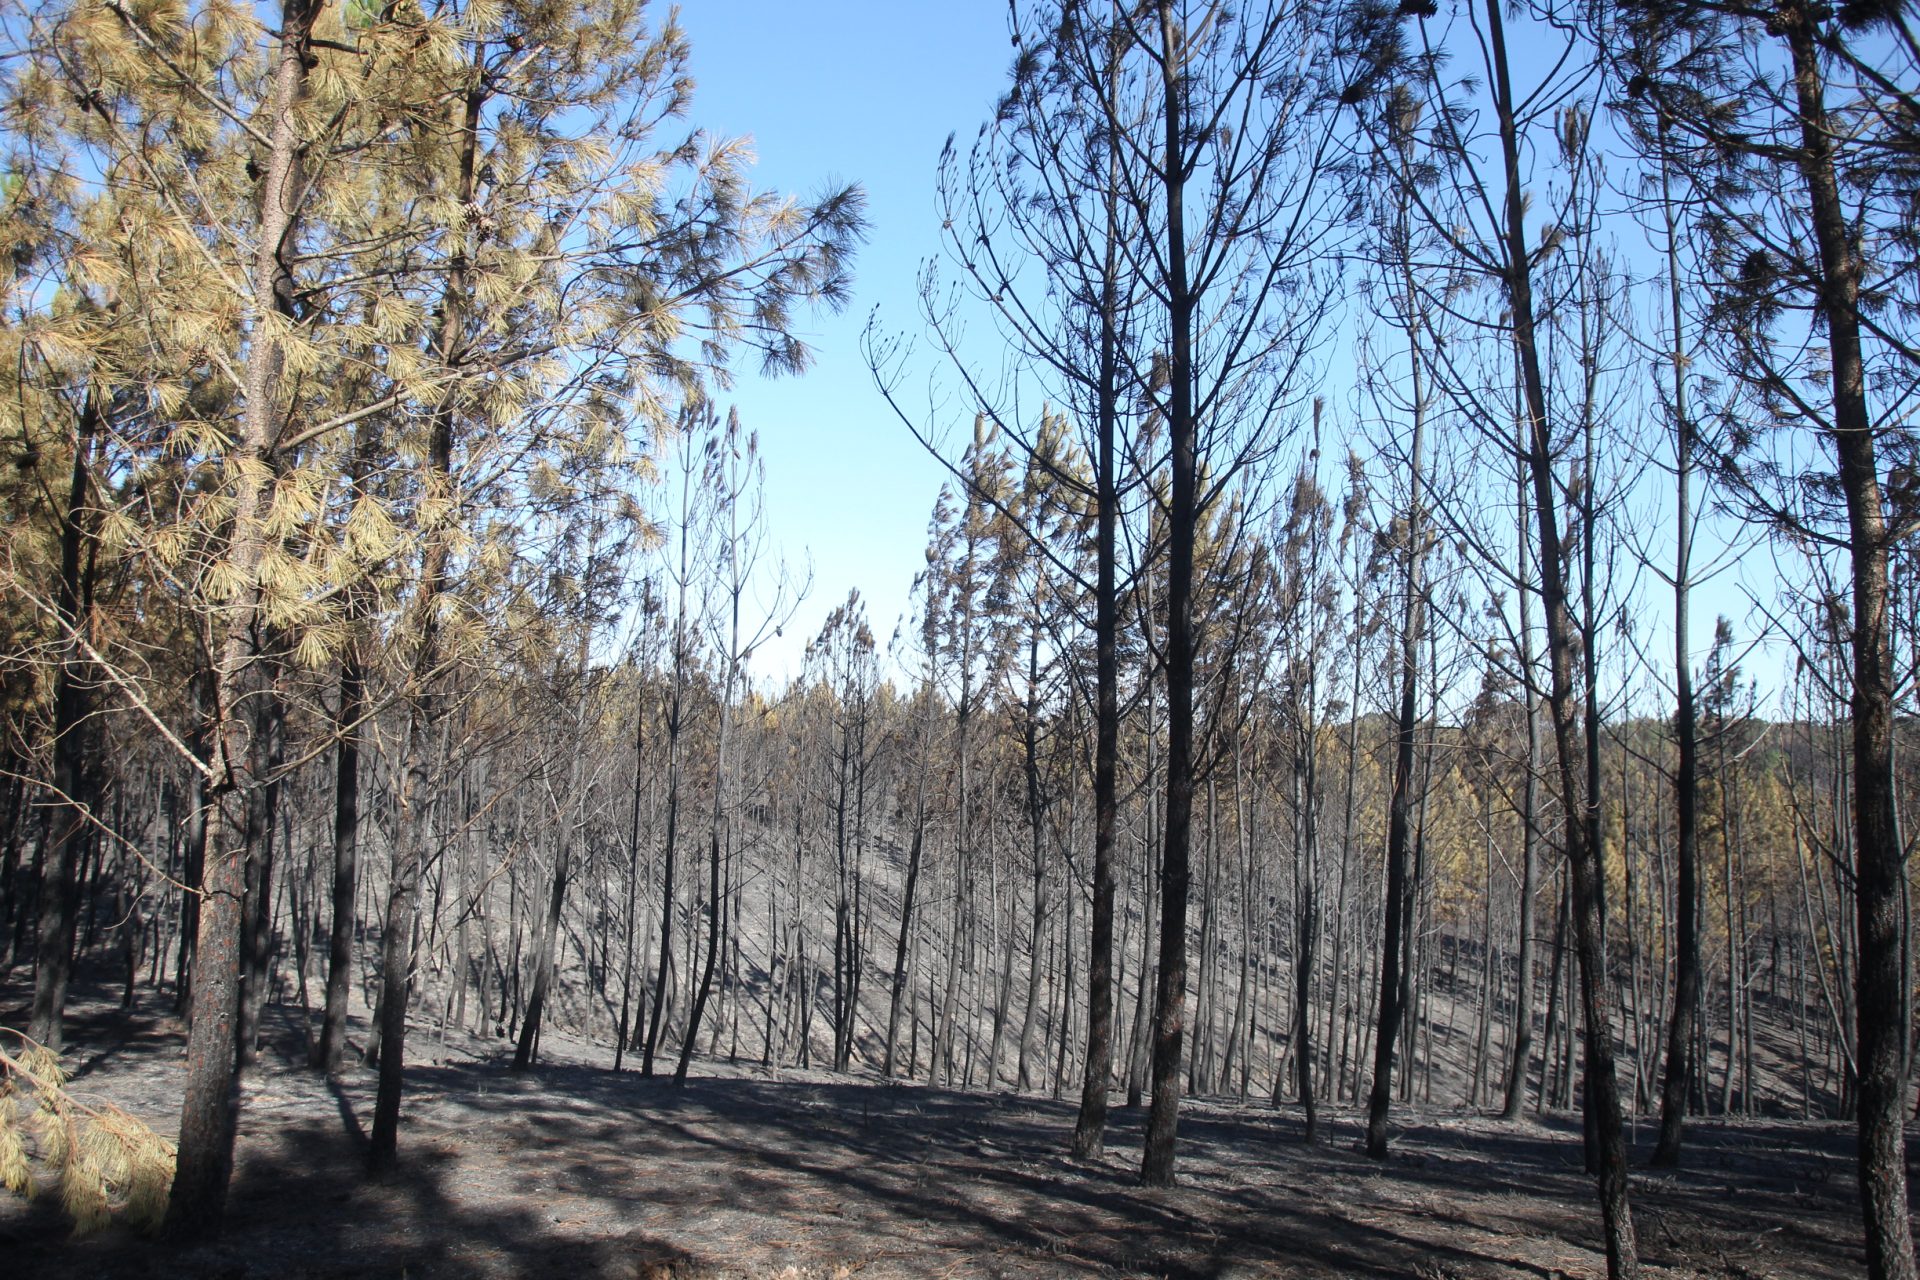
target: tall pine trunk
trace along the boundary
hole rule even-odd
[[[368,1171],[380,1177],[398,1166],[398,1126],[403,1089],[406,1025],[414,958],[414,928],[419,877],[430,838],[430,752],[440,709],[435,689],[441,660],[439,603],[446,586],[452,534],[450,513],[445,524],[427,531],[410,623],[412,651],[407,702],[408,719],[400,771],[395,836],[391,843],[388,895],[383,918],[381,987],[378,1008],[378,1083],[367,1160]],[[469,302],[471,263],[464,243],[452,258],[436,324],[435,355],[449,369],[458,365]],[[454,417],[458,407],[450,390],[434,408],[423,487],[455,512],[452,452]],[[474,80],[462,102],[457,180],[459,197],[465,205],[474,201],[481,115],[489,95],[477,65],[483,53],[476,46]]]
[[[1185,175],[1184,74],[1179,53],[1183,43],[1170,0],[1160,0],[1158,18],[1163,50],[1164,150],[1162,165],[1166,225],[1167,311],[1171,350],[1167,435],[1170,459],[1165,676],[1168,705],[1165,830],[1160,875],[1161,910],[1159,955],[1153,1013],[1151,1078],[1152,1098],[1146,1129],[1141,1178],[1149,1186],[1173,1185],[1187,986],[1187,919],[1194,778],[1194,670],[1193,582],[1197,517],[1197,433],[1193,407],[1193,326],[1196,297],[1188,278],[1184,201]]]
[[[1408,336],[1412,385],[1412,434],[1409,455],[1409,499],[1405,528],[1399,695],[1392,790],[1389,803],[1384,930],[1377,1031],[1365,1143],[1366,1154],[1377,1160],[1386,1157],[1395,1049],[1405,1009],[1412,950],[1409,925],[1417,882],[1409,873],[1415,781],[1415,746],[1418,723],[1419,649],[1424,621],[1423,540],[1426,536],[1423,515],[1424,399],[1419,328],[1411,318],[1413,286],[1409,267],[1405,284],[1409,316]]]
[[[239,436],[230,459],[233,490],[226,561],[239,588],[218,617],[218,652],[213,655],[212,708],[206,767],[208,825],[189,1010],[187,1065],[175,1170],[166,1220],[167,1234],[179,1240],[215,1234],[223,1223],[238,1123],[236,1027],[238,1017],[241,907],[245,885],[248,771],[239,714],[249,682],[255,680],[251,643],[260,591],[257,575],[269,543],[264,521],[274,446],[282,422],[278,402],[285,346],[276,326],[292,289],[281,252],[295,231],[300,144],[295,113],[306,84],[309,40],[324,0],[285,0],[263,126],[270,142],[260,162],[257,238],[250,282],[248,345]]]
[[[1599,1194],[1610,1280],[1635,1280],[1640,1271],[1629,1203],[1626,1151],[1613,1050],[1613,1000],[1605,961],[1600,850],[1592,846],[1590,810],[1599,797],[1584,793],[1584,753],[1575,688],[1575,663],[1580,641],[1567,590],[1546,391],[1536,339],[1530,251],[1527,247],[1520,150],[1500,0],[1487,0],[1485,9],[1494,76],[1494,94],[1505,181],[1502,227],[1507,291],[1521,370],[1528,431],[1526,454],[1538,535],[1538,566],[1549,657],[1548,711],[1555,743],[1558,775],[1566,820],[1564,830],[1573,884],[1573,909],[1587,1047],[1589,1105],[1593,1116]]]
[[[73,958],[77,888],[77,856],[89,825],[91,798],[86,764],[91,736],[87,729],[92,673],[83,645],[89,619],[93,560],[89,545],[94,521],[89,512],[93,448],[101,419],[97,396],[88,392],[75,425],[69,487],[61,524],[60,567],[54,602],[61,658],[55,678],[52,750],[54,802],[47,825],[46,852],[40,870],[34,987],[28,1035],[56,1053],[63,1047],[63,1024],[67,990]]]
[[[1095,732],[1093,774],[1094,837],[1088,968],[1088,1021],[1086,1066],[1071,1150],[1075,1159],[1092,1160],[1102,1156],[1114,1059],[1114,957],[1113,918],[1116,883],[1113,863],[1118,823],[1118,675],[1117,496],[1115,475],[1120,343],[1118,317],[1120,280],[1118,134],[1109,137],[1103,205],[1106,232],[1101,280],[1095,454]],[[1109,55],[1107,86],[1111,95],[1121,51],[1116,41]],[[1115,114],[1109,97],[1108,115]]]
[[[1914,1280],[1916,1266],[1909,1222],[1904,1125],[1906,987],[1901,907],[1907,865],[1899,836],[1894,765],[1894,680],[1889,621],[1888,530],[1880,487],[1860,328],[1859,294],[1863,263],[1850,235],[1838,184],[1814,16],[1808,5],[1789,5],[1777,17],[1790,51],[1803,141],[1796,158],[1810,198],[1811,226],[1819,255],[1818,311],[1827,328],[1832,360],[1833,440],[1848,518],[1853,616],[1851,701],[1856,900],[1859,940],[1857,992],[1859,1180],[1871,1280]]]
[[[895,1072],[900,1018],[908,987],[912,934],[917,893],[922,864],[926,826],[926,781],[927,765],[924,752],[930,749],[930,743],[923,736],[923,759],[916,785],[915,817],[902,895],[899,930],[891,981],[883,1071],[883,1076],[891,1078]],[[909,1061],[906,1074],[912,1075],[913,1063]],[[931,706],[931,693],[926,699]]]
[[[1669,296],[1673,344],[1673,407],[1676,471],[1675,494],[1677,537],[1674,583],[1676,708],[1674,730],[1678,760],[1674,781],[1677,861],[1675,990],[1668,1030],[1659,1138],[1651,1163],[1670,1168],[1679,1162],[1684,1120],[1693,1073],[1692,1046],[1700,994],[1700,898],[1697,867],[1698,747],[1689,637],[1692,521],[1691,493],[1693,434],[1685,394],[1683,339],[1676,228],[1666,169],[1662,164],[1662,193],[1668,243]]]
[[[358,868],[360,721],[365,713],[365,674],[359,652],[359,636],[351,637],[342,656],[339,684],[332,835],[331,914],[323,1023],[314,1058],[314,1067],[330,1076],[340,1071],[345,1047],[357,915],[356,911]]]

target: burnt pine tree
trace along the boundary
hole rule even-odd
[[[1695,512],[1692,495],[1695,444],[1688,390],[1688,361],[1680,264],[1681,236],[1672,175],[1672,159],[1664,145],[1668,129],[1663,115],[1655,120],[1661,221],[1665,237],[1668,315],[1672,345],[1668,411],[1674,438],[1675,553],[1672,580],[1674,604],[1674,737],[1677,757],[1674,775],[1676,890],[1675,988],[1667,1039],[1658,1142],[1651,1161],[1656,1167],[1673,1167],[1679,1163],[1685,1113],[1694,1078],[1693,1046],[1701,994],[1700,959],[1701,904],[1698,862],[1698,731],[1690,652],[1690,620]]]
[[[1699,259],[1712,305],[1706,317],[1738,400],[1699,445],[1724,483],[1762,521],[1841,565],[1850,610],[1853,870],[1859,946],[1856,1001],[1860,1195],[1873,1280],[1908,1280],[1917,1274],[1909,1222],[1903,1137],[1906,986],[1900,933],[1905,862],[1896,813],[1889,551],[1920,522],[1920,511],[1898,497],[1920,458],[1920,436],[1905,419],[1873,407],[1906,401],[1920,379],[1920,359],[1899,327],[1915,306],[1915,89],[1920,63],[1901,5],[1862,0],[1840,6],[1793,0],[1769,8],[1633,0],[1600,9],[1602,39],[1621,64],[1626,112],[1644,149],[1668,155],[1706,209],[1698,221]],[[1791,451],[1796,438],[1814,446],[1813,462]]]
[[[1623,1119],[1613,1052],[1614,1000],[1604,955],[1603,876],[1588,755],[1591,741],[1582,726],[1582,630],[1568,578],[1567,518],[1556,463],[1569,428],[1565,404],[1556,404],[1543,343],[1551,336],[1554,293],[1540,291],[1540,263],[1567,234],[1559,224],[1535,233],[1529,224],[1526,157],[1541,130],[1562,125],[1553,109],[1577,97],[1589,60],[1581,58],[1567,34],[1568,57],[1546,60],[1546,89],[1517,87],[1507,37],[1508,8],[1497,0],[1474,5],[1463,0],[1454,12],[1479,37],[1465,43],[1483,59],[1470,79],[1445,81],[1448,30],[1430,25],[1438,12],[1428,5],[1362,5],[1351,12],[1359,71],[1350,75],[1349,98],[1366,97],[1387,77],[1399,76],[1430,107],[1432,158],[1447,198],[1437,201],[1414,189],[1414,204],[1445,237],[1461,270],[1475,273],[1494,285],[1505,312],[1482,326],[1510,349],[1522,425],[1517,450],[1507,442],[1501,395],[1473,385],[1457,359],[1434,367],[1443,391],[1502,453],[1517,452],[1525,479],[1525,504],[1536,541],[1538,586],[1547,642],[1546,711],[1554,746],[1554,777],[1567,819],[1562,827],[1572,884],[1571,918],[1575,929],[1596,1171],[1610,1278],[1638,1276],[1638,1257],[1628,1201],[1628,1174]],[[1399,35],[1406,21],[1417,23],[1417,40]]]
[[[238,1121],[236,1064],[241,920],[245,867],[253,852],[244,845],[250,784],[240,708],[254,671],[252,641],[260,599],[259,573],[270,543],[265,518],[270,501],[269,485],[282,426],[279,401],[285,358],[281,300],[290,288],[290,273],[280,246],[296,234],[299,169],[303,145],[295,115],[305,91],[312,51],[308,46],[322,5],[314,0],[286,0],[272,45],[272,74],[261,100],[261,120],[270,140],[260,172],[248,311],[254,331],[245,366],[240,427],[234,443],[231,534],[224,553],[238,587],[218,638],[213,668],[215,714],[209,736],[209,824],[189,1021],[187,1080],[166,1226],[175,1237],[190,1238],[215,1232],[223,1219]]]
[[[1122,507],[1138,484],[1120,479],[1121,422],[1128,409],[1131,314],[1141,303],[1135,280],[1123,267],[1138,251],[1139,227],[1120,180],[1124,152],[1115,128],[1126,34],[1101,17],[1098,5],[1042,0],[1010,10],[1010,33],[1018,52],[1010,86],[996,114],[964,157],[950,144],[941,158],[939,195],[950,259],[972,299],[988,308],[1029,381],[1044,388],[1053,411],[1071,417],[1092,467],[1069,467],[1059,439],[1043,439],[1050,412],[1024,413],[1016,396],[1003,405],[959,349],[955,313],[930,276],[923,292],[927,321],[941,349],[959,371],[975,408],[991,419],[1003,444],[1045,475],[1052,493],[1035,515],[1043,522],[1053,506],[1092,507],[1095,527],[1093,581],[1078,558],[1037,538],[1032,546],[1093,603],[1095,675],[1092,697],[1094,838],[1088,981],[1088,1048],[1072,1148],[1078,1158],[1095,1158],[1102,1151],[1113,1066],[1113,911],[1118,800],[1120,597],[1126,586],[1117,553]],[[889,344],[872,343],[867,354],[883,391],[898,410]],[[936,442],[904,411],[901,419],[937,454]],[[1023,536],[1038,532],[1017,518]]]
[[[102,432],[103,409],[99,393],[84,389],[73,422],[68,490],[59,520],[58,566],[53,603],[59,660],[54,679],[51,740],[53,807],[49,810],[38,900],[38,931],[29,1036],[56,1053],[62,1048],[66,993],[73,958],[78,856],[90,825],[93,773],[87,765],[94,736],[88,723],[95,674],[81,639],[89,629],[99,548],[95,545],[97,517],[92,497],[96,443]]]
[[[692,435],[705,420],[704,410],[690,409],[682,414],[680,447],[675,465],[678,506],[672,558],[665,574],[671,584],[673,615],[668,643],[668,672],[662,714],[665,739],[665,810],[659,902],[659,945],[648,1021],[642,1044],[641,1074],[651,1078],[668,1019],[673,973],[673,928],[678,912],[678,851],[691,697],[689,688],[697,659],[698,635],[694,611],[705,606],[696,599],[700,591],[695,554],[696,543],[711,520],[713,501]]]
[[[1536,526],[1542,604],[1548,647],[1548,709],[1563,805],[1568,816],[1564,829],[1572,882],[1582,1005],[1587,1037],[1588,1107],[1593,1114],[1597,1172],[1610,1278],[1630,1280],[1639,1274],[1637,1246],[1628,1203],[1628,1177],[1621,1104],[1613,1056],[1613,999],[1604,955],[1603,870],[1593,814],[1601,799],[1584,788],[1590,774],[1577,704],[1575,663],[1582,642],[1565,577],[1561,516],[1554,470],[1553,422],[1540,354],[1520,150],[1522,123],[1516,105],[1500,3],[1490,0],[1485,5],[1503,189],[1497,225],[1503,279],[1517,350],[1527,434],[1524,448]]]
[[[1396,1038],[1400,1029],[1411,940],[1412,900],[1419,890],[1411,875],[1415,750],[1419,724],[1420,646],[1424,629],[1427,591],[1423,569],[1428,541],[1424,485],[1428,396],[1425,386],[1422,310],[1414,279],[1412,200],[1416,178],[1421,103],[1403,86],[1388,96],[1381,128],[1384,134],[1383,160],[1390,167],[1392,198],[1382,237],[1384,271],[1398,277],[1390,288],[1392,321],[1407,337],[1410,393],[1407,409],[1410,427],[1406,456],[1408,503],[1395,531],[1399,536],[1400,601],[1398,683],[1394,755],[1387,830],[1388,837],[1382,959],[1372,1086],[1369,1094],[1366,1152],[1376,1160],[1386,1157]]]
[[[1312,15],[1293,5],[1265,4],[1190,6],[1163,0],[1150,8],[1116,13],[1112,38],[1123,42],[1128,62],[1107,123],[1120,139],[1128,217],[1152,231],[1127,264],[1155,296],[1154,315],[1142,324],[1153,352],[1151,367],[1130,374],[1163,424],[1167,464],[1164,677],[1167,711],[1164,826],[1159,874],[1160,926],[1151,1036],[1151,1101],[1141,1171],[1144,1184],[1172,1184],[1186,1022],[1187,923],[1196,767],[1195,673],[1202,639],[1196,628],[1195,539],[1207,514],[1256,461],[1270,453],[1309,397],[1304,377],[1331,305],[1330,281],[1319,271],[1338,221],[1332,181],[1334,102],[1312,56],[1323,36]]]
[[[1028,228],[1024,239],[1068,303],[1035,345],[1064,386],[1063,402],[1074,406],[1092,463],[1090,498],[1094,516],[1093,846],[1086,1065],[1071,1149],[1077,1159],[1097,1159],[1102,1152],[1114,1064],[1113,911],[1115,892],[1114,852],[1118,826],[1119,661],[1120,593],[1117,535],[1125,489],[1118,480],[1117,453],[1125,390],[1122,382],[1131,311],[1138,304],[1122,271],[1125,238],[1139,234],[1121,195],[1119,134],[1111,127],[1125,42],[1111,26],[1088,19],[1088,6],[1068,3],[1014,11],[1014,34],[1022,54],[992,138],[1013,165],[971,166],[968,175],[991,173],[1009,216]],[[1029,188],[1000,178],[1029,176],[1036,199],[1020,199]],[[1067,489],[1084,488],[1084,479],[1060,476]]]
[[[772,638],[789,619],[805,587],[774,570],[771,582],[763,581],[771,569],[762,497],[763,472],[757,436],[743,430],[736,411],[729,411],[725,423],[706,432],[703,485],[715,503],[708,535],[712,536],[714,605],[708,619],[713,631],[707,647],[718,661],[718,720],[713,747],[711,797],[707,835],[708,854],[707,933],[703,962],[694,989],[673,1078],[676,1087],[684,1085],[699,1032],[714,989],[715,974],[724,942],[725,896],[722,865],[733,849],[738,764],[734,742],[746,668],[755,650]],[[756,601],[747,597],[757,586],[767,593]],[[756,606],[754,613],[743,615],[743,607]]]
[[[1015,13],[1016,78],[998,122],[969,168],[947,167],[954,255],[1025,360],[1057,384],[1061,399],[1090,427],[1097,542],[1109,547],[1129,488],[1164,470],[1153,546],[1165,548],[1167,747],[1159,893],[1161,950],[1154,1000],[1154,1102],[1143,1179],[1171,1181],[1184,1036],[1187,908],[1194,785],[1195,536],[1205,515],[1255,461],[1270,452],[1308,396],[1303,377],[1331,304],[1327,275],[1318,269],[1336,203],[1326,175],[1332,166],[1332,102],[1309,54],[1320,34],[1308,14],[1279,3],[1194,6],[1170,1],[1136,8],[1087,4],[1038,5]],[[1111,1050],[1111,861],[1100,863],[1109,806],[1097,801],[1090,1005],[1091,1043],[1074,1148],[1085,1155],[1099,1150]],[[1103,789],[1118,719],[1118,558],[1109,549],[1096,553],[1095,614],[1095,780]],[[1156,425],[1156,458],[1132,458],[1120,483],[1119,417],[1129,411]],[[994,414],[1001,437],[1021,442],[1019,414]],[[1042,263],[1045,288],[1023,289],[1029,254]],[[1055,480],[1085,489],[1087,482],[1054,463]],[[992,412],[978,379],[967,380],[977,404]],[[937,334],[947,312],[930,307]],[[886,352],[868,352],[878,371]]]

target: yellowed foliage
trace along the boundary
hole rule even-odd
[[[30,1199],[49,1192],[57,1194],[78,1236],[98,1232],[117,1217],[149,1233],[161,1225],[174,1170],[175,1148],[137,1118],[111,1105],[83,1102],[68,1089],[66,1075],[56,1054],[15,1031],[0,1030],[0,1112],[0,1183],[15,1194]]]

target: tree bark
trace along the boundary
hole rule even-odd
[[[1613,1001],[1605,964],[1600,851],[1592,846],[1589,806],[1598,805],[1599,796],[1582,793],[1583,756],[1574,684],[1579,632],[1570,613],[1556,494],[1550,421],[1535,332],[1530,256],[1525,237],[1525,207],[1518,138],[1500,0],[1487,0],[1485,8],[1494,75],[1494,92],[1505,179],[1503,228],[1507,288],[1521,369],[1528,428],[1527,460],[1537,524],[1541,594],[1547,629],[1550,683],[1548,701],[1566,821],[1564,829],[1573,881],[1575,934],[1579,953],[1582,1005],[1588,1040],[1589,1087],[1598,1147],[1598,1185],[1610,1280],[1637,1280],[1639,1263],[1628,1198],[1628,1170],[1612,1043]]]
[[[892,974],[883,1075],[890,1079],[895,1074],[899,1023],[909,978],[909,962],[916,897],[921,870],[926,824],[926,763],[923,759],[916,790],[914,829],[909,850],[900,916],[900,925]],[[930,741],[923,739],[923,751],[930,750]],[[907,1074],[911,1076],[914,1064],[910,1059]],[[931,690],[924,694],[931,705]]]
[[[86,765],[92,735],[86,730],[92,675],[80,641],[90,623],[92,557],[83,554],[95,522],[89,511],[93,449],[101,418],[97,397],[89,391],[76,420],[69,488],[61,525],[60,568],[54,601],[61,657],[53,697],[53,799],[39,881],[36,964],[28,1035],[57,1054],[62,1048],[66,994],[73,960],[76,900],[76,853],[82,846],[92,802]]]
[[[1862,261],[1850,235],[1838,186],[1814,14],[1809,4],[1783,4],[1777,17],[1790,51],[1803,142],[1796,158],[1811,201],[1811,226],[1819,255],[1819,312],[1827,327],[1832,359],[1833,438],[1847,510],[1852,586],[1852,729],[1856,902],[1859,938],[1857,997],[1859,1180],[1871,1280],[1914,1280],[1916,1268],[1908,1211],[1903,1102],[1905,1047],[1900,1034],[1908,998],[1902,961],[1901,902],[1906,863],[1898,832],[1893,745],[1895,687],[1889,629],[1888,529],[1882,502],[1858,315]]]
[[[1405,525],[1405,537],[1399,697],[1393,781],[1389,809],[1386,866],[1386,894],[1378,1023],[1365,1143],[1366,1154],[1377,1160],[1386,1157],[1395,1045],[1403,1015],[1410,967],[1403,968],[1412,950],[1407,928],[1416,884],[1409,874],[1416,737],[1418,724],[1419,648],[1424,622],[1423,543],[1423,484],[1424,411],[1418,326],[1410,317],[1408,333],[1413,383],[1413,408],[1409,474],[1410,494]],[[1413,302],[1410,268],[1406,284],[1409,307]]]
[[[252,1066],[258,1058],[259,1025],[273,958],[274,828],[278,818],[281,786],[279,774],[284,762],[285,706],[277,669],[261,687],[253,720],[252,771],[256,782],[248,798],[246,843],[249,851],[242,927],[241,984],[239,1012],[236,1030],[239,1065]],[[258,660],[275,670],[277,660],[266,656]]]
[[[346,1040],[355,935],[358,867],[360,721],[365,713],[365,674],[359,652],[359,636],[352,637],[343,653],[340,673],[332,837],[331,910],[327,977],[323,1023],[313,1065],[327,1075],[337,1075],[341,1069]]]
[[[285,354],[274,324],[291,284],[282,255],[298,220],[292,203],[300,147],[295,112],[306,83],[309,38],[324,0],[285,0],[266,115],[270,144],[263,158],[256,243],[249,304],[251,336],[243,377],[244,399],[235,462],[228,562],[240,587],[218,620],[220,643],[212,680],[212,723],[207,766],[209,829],[193,971],[185,1082],[175,1172],[166,1220],[166,1233],[182,1241],[215,1234],[224,1218],[238,1119],[236,1044],[241,911],[247,850],[244,812],[247,764],[240,717],[252,660],[250,645],[259,595],[257,573],[269,541],[263,522],[272,453],[282,420],[277,402]]]
[[[1697,866],[1698,744],[1689,637],[1692,515],[1690,488],[1692,469],[1693,433],[1686,398],[1684,341],[1678,271],[1678,234],[1667,166],[1663,156],[1661,177],[1667,248],[1670,317],[1672,326],[1677,538],[1674,585],[1676,713],[1674,723],[1677,757],[1674,787],[1677,862],[1675,990],[1668,1030],[1659,1137],[1651,1162],[1657,1167],[1674,1167],[1679,1163],[1684,1119],[1694,1071],[1692,1048],[1700,996],[1700,897]],[[1666,130],[1664,114],[1660,123],[1663,142]]]
[[[1107,239],[1102,278],[1096,440],[1095,733],[1093,776],[1094,836],[1088,979],[1088,1035],[1086,1068],[1071,1149],[1076,1160],[1095,1160],[1102,1156],[1113,1065],[1114,980],[1113,975],[1114,852],[1118,822],[1118,677],[1117,498],[1114,456],[1117,430],[1119,342],[1115,315],[1118,305],[1117,198],[1110,180],[1106,195]],[[1117,164],[1113,143],[1108,151],[1109,166]]]
[[[1180,35],[1170,0],[1161,0],[1157,7],[1162,46],[1165,139],[1162,161],[1166,225],[1167,312],[1171,347],[1168,428],[1169,456],[1167,639],[1165,674],[1168,704],[1168,734],[1165,829],[1160,876],[1161,898],[1160,943],[1153,1018],[1152,1099],[1145,1134],[1141,1180],[1148,1186],[1172,1186],[1184,1040],[1187,974],[1186,935],[1194,777],[1193,743],[1195,646],[1192,591],[1197,517],[1197,434],[1193,411],[1193,319],[1196,299],[1189,282],[1184,216],[1185,92]]]
[[[381,987],[378,1006],[379,1074],[366,1168],[378,1178],[398,1168],[398,1126],[404,1083],[405,1037],[414,958],[414,921],[421,864],[430,839],[430,752],[440,709],[435,691],[441,659],[438,605],[445,588],[451,549],[451,513],[445,526],[427,530],[411,621],[412,643],[408,719],[397,808],[397,831],[391,845],[389,889],[383,920]],[[470,304],[470,258],[464,243],[452,257],[433,342],[438,359],[450,368],[459,362],[465,318]],[[464,98],[457,180],[463,204],[474,201],[481,114],[489,95],[479,63],[483,53],[476,46],[473,82]],[[452,454],[456,391],[448,391],[433,410],[424,486],[442,491],[440,495],[454,510]]]
[[[535,968],[527,1009],[510,1069],[524,1073],[533,1063],[554,965],[554,951],[560,928],[571,869],[572,845],[585,825],[581,819],[586,803],[582,778],[584,752],[575,750],[569,770],[569,792],[575,821],[561,827],[556,841],[554,870],[547,909],[536,943]],[[588,642],[582,638],[574,673],[578,701],[573,728],[575,742],[584,741],[588,701]]]

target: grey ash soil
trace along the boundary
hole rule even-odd
[[[217,1244],[179,1250],[114,1232],[74,1243],[51,1205],[0,1199],[0,1277],[487,1277],[588,1278],[827,1277],[1581,1277],[1605,1275],[1591,1181],[1582,1173],[1577,1116],[1510,1124],[1475,1114],[1405,1112],[1390,1160],[1376,1164],[1358,1151],[1359,1116],[1333,1111],[1316,1146],[1303,1145],[1297,1110],[1201,1100],[1183,1109],[1178,1187],[1151,1191],[1134,1184],[1143,1115],[1117,1108],[1105,1163],[1079,1166],[1064,1155],[1074,1113],[1070,1102],[696,1061],[687,1086],[612,1070],[605,1048],[549,1037],[545,1065],[521,1077],[507,1071],[499,1046],[414,1032],[402,1142],[405,1174],[375,1186],[359,1174],[374,1079],[360,1067],[331,1084],[300,1068],[299,1011],[274,1010],[274,1038],[247,1079],[230,1229]],[[1652,1276],[1851,1277],[1863,1271],[1849,1125],[1776,1122],[1694,1123],[1683,1171],[1636,1170],[1633,1207]],[[84,992],[70,1058],[77,1090],[122,1105],[169,1134],[176,1122],[182,1043],[180,1024],[149,998],[129,1017],[98,992]],[[17,1026],[18,981],[0,998],[0,1022]],[[1643,1125],[1634,1152],[1644,1161],[1654,1135]]]

